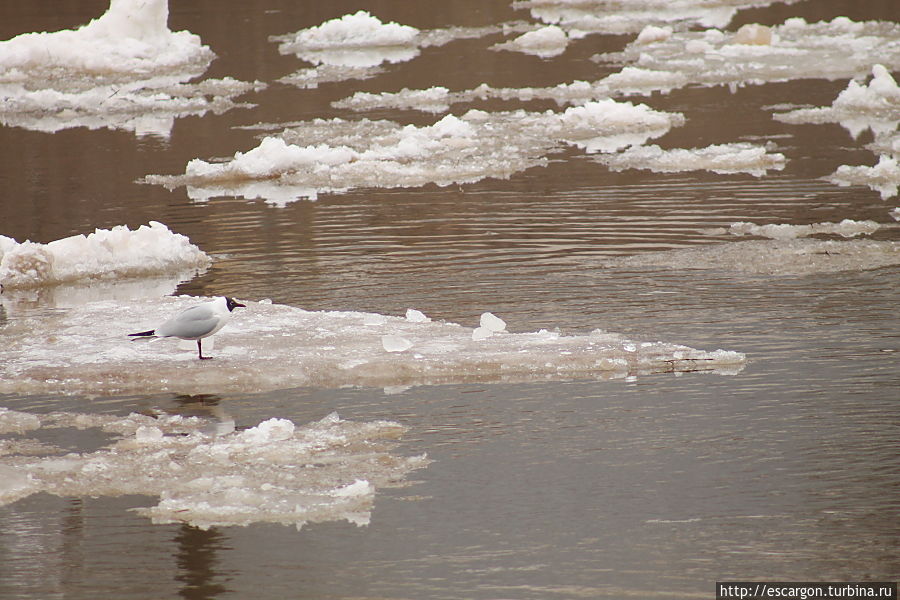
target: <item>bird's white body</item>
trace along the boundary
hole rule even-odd
[[[186,340],[196,340],[211,336],[227,324],[231,316],[231,312],[227,306],[226,297],[218,297],[210,301],[185,309],[155,329],[154,335],[158,337],[175,337]]]
[[[166,337],[175,337],[185,340],[197,340],[199,358],[204,359],[210,357],[204,357],[200,340],[214,334],[227,324],[234,308],[246,306],[230,298],[218,297],[201,304],[185,309],[155,329],[128,335],[135,337],[151,338]]]

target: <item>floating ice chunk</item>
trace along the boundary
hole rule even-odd
[[[556,23],[568,30],[578,32],[582,35],[589,33],[624,34],[641,32],[650,26],[661,27],[668,24],[684,29],[697,25],[708,27],[725,27],[740,8],[772,4],[772,0],[715,0],[699,2],[695,0],[634,0],[624,3],[619,0],[519,0],[513,3],[515,8],[529,8],[533,17],[548,23]]]
[[[346,520],[360,525],[368,523],[377,488],[396,486],[412,471],[429,464],[424,456],[403,457],[392,453],[395,439],[405,431],[401,424],[385,421],[354,423],[333,415],[301,427],[286,419],[271,418],[241,433],[228,432],[215,436],[207,435],[208,420],[163,416],[156,418],[135,414],[124,417],[54,413],[45,419],[45,427],[72,428],[95,426],[126,437],[94,452],[39,458],[15,454],[15,448],[27,449],[27,443],[13,444],[14,454],[0,458],[0,505],[40,492],[62,496],[115,496],[130,494],[160,497],[157,505],[137,510],[157,523],[185,523],[202,528],[269,522],[300,527],[307,522]]]
[[[779,239],[732,242],[680,249],[646,253],[624,258],[612,259],[607,262],[611,266],[649,266],[673,269],[712,269],[764,275],[787,276],[797,276],[844,271],[859,271],[900,264],[900,246],[897,242],[864,240],[837,241],[805,239]]]
[[[882,201],[897,196],[900,183],[900,165],[897,158],[882,155],[876,165],[871,167],[865,166],[854,166],[842,165],[827,179],[838,186],[865,185],[881,194]]]
[[[263,444],[290,439],[294,435],[295,425],[290,420],[277,418],[272,418],[263,422],[252,428],[250,428],[240,434],[242,440],[252,444]]]
[[[385,351],[397,353],[398,352],[403,352],[411,348],[413,344],[410,340],[401,336],[393,335],[384,335],[381,339],[382,345]]]
[[[856,139],[865,129],[871,129],[875,136],[874,146],[883,146],[886,151],[900,153],[900,147],[896,147],[889,141],[896,133],[900,119],[900,88],[886,68],[880,64],[872,66],[872,79],[866,86],[852,79],[829,107],[806,108],[773,115],[775,119],[789,123],[808,123],[817,124],[838,122]]]
[[[59,311],[34,311],[10,318],[0,331],[5,343],[0,346],[0,393],[27,393],[36,392],[114,394],[142,391],[192,393],[255,391],[301,386],[341,387],[349,385],[383,387],[479,381],[517,381],[554,378],[624,376],[615,359],[624,359],[630,372],[695,370],[699,363],[712,370],[741,364],[709,361],[706,352],[660,342],[627,353],[622,346],[630,342],[614,334],[563,336],[551,333],[509,333],[474,342],[472,328],[444,322],[409,322],[405,318],[354,312],[311,312],[284,305],[247,302],[248,309],[236,316],[221,335],[228,345],[218,350],[216,361],[196,361],[196,352],[173,353],[164,340],[154,344],[135,344],[125,335],[135,329],[134,314],[142,314],[142,321],[157,322],[198,300],[192,297],[97,302]],[[413,344],[415,352],[384,352],[383,336],[399,336]],[[483,332],[500,323],[487,319]],[[683,358],[672,356],[677,349]]]
[[[740,173],[748,173],[758,177],[765,175],[770,170],[783,170],[786,160],[782,153],[769,153],[767,146],[745,143],[734,143],[708,146],[704,148],[664,150],[656,145],[633,147],[616,154],[601,155],[594,159],[617,171],[628,169],[646,169],[656,172],[679,172],[699,170],[706,170],[721,174]]]
[[[517,51],[538,56],[542,58],[549,58],[563,53],[567,47],[569,39],[565,31],[556,25],[550,25],[525,33],[511,41],[494,45],[491,49]]]
[[[900,221],[900,207],[897,207],[889,211],[890,216],[896,221]]]
[[[264,88],[265,84],[240,82],[230,78],[186,83],[204,72],[215,55],[197,36],[187,31],[172,32],[167,28],[168,0],[111,0],[109,9],[103,16],[78,29],[44,33],[27,33],[0,43],[0,103],[3,107],[0,123],[51,132],[71,127],[126,129],[141,135],[168,136],[175,118],[190,115],[201,115],[211,111],[217,114],[233,108],[250,106],[234,103],[234,98],[249,91]]]
[[[415,44],[419,32],[416,28],[391,22],[386,24],[366,11],[361,10],[356,13],[330,20],[311,28],[298,31],[288,45],[310,49],[322,49],[373,46],[394,46]]]
[[[215,55],[207,47],[202,45],[199,37],[187,31],[171,32],[168,28],[168,0],[111,0],[109,8],[104,15],[75,30],[65,30],[49,33],[27,33],[0,43],[0,71],[22,76],[32,70],[59,68],[75,71],[103,74],[121,72],[150,72],[156,70],[169,70],[208,64]]]
[[[547,164],[546,156],[567,142],[592,150],[610,151],[660,136],[684,121],[683,115],[655,111],[644,105],[606,99],[571,108],[562,113],[520,111],[492,113],[472,110],[461,116],[447,115],[429,126],[404,126],[388,121],[315,120],[297,124],[279,135],[265,137],[257,148],[237,153],[231,161],[216,164],[196,158],[188,163],[183,176],[149,175],[143,181],[173,188],[185,184],[192,198],[206,198],[219,194],[239,194],[248,198],[265,197],[274,203],[286,202],[304,195],[314,197],[321,192],[334,193],[360,187],[411,187],[432,183],[443,185],[473,182],[489,177],[504,178],[527,168]]]
[[[503,332],[506,328],[506,322],[502,319],[489,312],[484,312],[480,318],[480,326],[489,330],[492,332]]]
[[[673,35],[673,29],[668,26],[661,27],[653,25],[649,25],[643,28],[635,40],[635,44],[649,44],[667,40]]]
[[[778,41],[773,39],[773,32],[771,28],[767,26],[758,24],[746,24],[741,26],[731,39],[731,43],[735,44],[756,45],[763,45],[761,46],[771,45],[774,41]]]
[[[407,309],[405,317],[407,321],[415,323],[422,323],[429,322],[432,320],[422,312],[415,309],[410,308]]]
[[[28,431],[40,428],[42,423],[37,415],[11,410],[0,406],[0,434],[12,433],[17,433],[22,434]]]
[[[856,22],[840,17],[830,22],[808,23],[801,19],[789,19],[782,25],[769,28],[762,26],[745,26],[731,37],[716,29],[704,31],[676,31],[668,38],[651,44],[632,42],[622,52],[596,56],[595,61],[629,63],[652,71],[665,71],[682,75],[686,82],[704,85],[727,85],[732,86],[808,78],[835,79],[858,76],[868,71],[872,64],[877,62],[890,69],[900,67],[900,24],[878,21]]]
[[[99,229],[88,235],[78,235],[43,244],[26,241],[21,244],[7,238],[0,242],[0,284],[5,289],[27,288],[94,279],[114,279],[156,276],[207,267],[210,262],[208,255],[191,243],[187,237],[172,232],[162,223],[151,221],[148,226],[142,226],[132,231],[126,226],[116,226],[109,230]]]
[[[759,225],[749,222],[737,222],[730,225],[727,232],[736,235],[752,235],[774,239],[784,240],[820,234],[835,234],[846,238],[850,238],[862,235],[869,235],[880,229],[883,226],[873,221],[858,221],[846,219],[838,223],[818,223],[807,225],[775,224]]]

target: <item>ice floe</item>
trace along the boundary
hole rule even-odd
[[[900,264],[900,244],[891,241],[857,240],[842,241],[810,239],[779,239],[770,240],[754,240],[705,245],[694,247],[641,254],[609,261],[610,266],[626,267],[647,266],[675,269],[710,269],[760,275],[797,276],[844,271],[859,271]]]
[[[279,43],[279,52],[284,55],[291,54],[316,66],[300,70],[278,80],[282,82],[304,88],[314,88],[323,83],[370,78],[382,72],[382,65],[409,61],[417,57],[422,47],[439,46],[458,39],[479,38],[490,34],[527,31],[533,27],[520,22],[480,27],[453,27],[431,30],[423,30],[396,23],[385,23],[368,12],[360,10],[356,13],[329,20],[317,26],[282,35],[269,37],[270,41]]]
[[[733,143],[707,146],[703,148],[665,150],[656,145],[642,146],[635,146],[614,154],[602,154],[593,159],[616,171],[631,169],[642,169],[666,173],[705,170],[721,174],[746,173],[759,177],[771,170],[783,170],[786,160],[782,153],[770,152],[771,146],[746,143]]]
[[[731,224],[728,229],[714,230],[710,233],[728,233],[741,236],[749,235],[781,240],[793,239],[815,235],[837,235],[842,237],[849,238],[865,235],[870,235],[885,226],[871,220],[861,221],[846,219],[838,223],[826,222],[806,225],[776,224],[759,225],[751,222],[738,222]]]
[[[428,127],[405,126],[389,121],[314,120],[294,125],[277,136],[266,136],[256,148],[235,154],[232,160],[217,164],[196,158],[188,163],[182,176],[149,175],[142,181],[169,187],[187,186],[190,198],[203,201],[215,196],[241,195],[247,198],[261,197],[277,205],[304,197],[316,198],[319,193],[366,187],[414,187],[431,183],[439,185],[474,182],[488,177],[505,178],[527,168],[546,165],[547,155],[567,143],[592,151],[614,151],[664,135],[671,127],[683,124],[683,115],[652,110],[645,105],[605,100],[567,109],[563,112],[488,112],[472,110],[459,117],[449,114]]]
[[[880,193],[882,200],[897,196],[900,183],[900,165],[897,158],[882,155],[875,166],[854,166],[842,165],[827,179],[839,186],[864,185]]]
[[[188,115],[201,115],[209,111],[218,113],[240,106],[233,98],[265,85],[258,82],[248,83],[228,78],[188,82],[203,73],[216,55],[189,31],[172,32],[167,27],[168,0],[111,0],[109,9],[104,15],[77,29],[23,34],[0,43],[0,101],[3,105],[0,123],[51,132],[70,127],[115,128],[130,130],[140,134],[168,136],[175,118]]]
[[[135,509],[155,523],[186,523],[196,527],[243,526],[255,523],[277,523],[301,528],[305,523],[344,520],[361,526],[369,523],[377,489],[401,486],[410,472],[428,465],[426,456],[401,456],[392,452],[405,427],[390,421],[355,422],[341,419],[336,413],[302,426],[285,419],[271,418],[243,431],[234,431],[233,421],[216,433],[208,419],[161,414],[154,416],[134,414],[123,417],[60,412],[40,415],[10,411],[0,408],[0,433],[13,431],[22,434],[35,430],[97,428],[118,438],[107,446],[91,452],[76,453],[47,447],[30,438],[5,440],[5,455],[0,457],[0,506],[39,492],[65,497],[139,495],[159,497],[157,505]],[[20,423],[19,428],[3,428],[4,422]],[[35,449],[51,456],[35,456]]]
[[[295,386],[389,386],[497,381],[622,377],[639,373],[705,370],[729,372],[742,368],[744,354],[721,350],[709,352],[663,342],[633,342],[618,335],[597,330],[585,335],[564,335],[550,331],[509,333],[499,318],[483,317],[479,325],[492,333],[483,339],[473,339],[474,328],[452,323],[353,312],[309,311],[279,304],[247,302],[248,308],[231,320],[229,327],[219,334],[215,360],[198,361],[194,349],[179,350],[176,341],[164,339],[147,343],[134,342],[125,334],[150,327],[198,300],[191,297],[168,297],[127,302],[102,301],[57,311],[26,311],[9,319],[0,329],[5,342],[0,350],[0,393],[91,393],[166,392],[201,393],[277,389]]]
[[[569,40],[565,31],[556,25],[549,25],[526,33],[510,41],[494,45],[491,49],[516,51],[537,56],[543,58],[549,58],[561,54],[566,50]]]
[[[872,66],[872,77],[867,85],[852,79],[830,106],[798,109],[772,115],[775,119],[792,124],[810,124],[839,123],[856,139],[864,130],[872,130],[874,141],[866,146],[880,158],[874,166],[860,166],[842,165],[826,179],[834,184],[843,186],[864,185],[880,193],[883,200],[897,195],[900,184],[900,167],[897,162],[900,155],[900,136],[897,131],[900,126],[900,88],[886,67],[881,64]]]
[[[513,3],[514,8],[529,9],[533,18],[549,23],[554,23],[579,35],[590,33],[621,34],[636,33],[646,27],[668,25],[684,29],[697,25],[705,27],[726,27],[740,9],[768,6],[779,0],[634,0],[624,3],[619,0],[518,0]]]
[[[0,286],[5,291],[87,281],[159,276],[194,272],[211,264],[209,256],[192,243],[186,236],[173,232],[162,223],[152,221],[147,225],[143,225],[134,230],[122,225],[108,229],[98,229],[87,235],[77,235],[43,244],[26,241],[20,243],[11,238],[0,236]]]
[[[598,55],[594,59],[604,62],[622,63],[655,72],[664,72],[679,76],[688,84],[738,86],[742,85],[815,78],[834,80],[859,76],[868,72],[872,64],[879,63],[889,68],[900,68],[900,24],[882,21],[855,22],[845,17],[838,17],[829,22],[807,23],[803,18],[790,18],[780,25],[770,27],[754,24],[744,25],[735,33],[713,28],[702,31],[677,31],[667,36],[639,36],[621,52]]]

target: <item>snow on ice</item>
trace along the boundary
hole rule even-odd
[[[211,264],[208,255],[190,242],[186,236],[172,232],[162,223],[152,221],[147,225],[143,225],[134,230],[122,225],[108,229],[97,229],[89,235],[77,235],[43,244],[26,241],[20,243],[10,237],[0,236],[0,285],[5,293],[14,290],[97,280],[156,277],[174,274],[192,273]]]
[[[0,433],[13,432],[23,434],[44,429],[97,428],[118,438],[107,446],[91,452],[69,453],[29,438],[5,439],[0,457],[0,506],[39,492],[62,496],[118,496],[128,494],[159,497],[158,504],[135,510],[158,524],[185,523],[204,529],[215,526],[241,526],[263,522],[303,527],[304,523],[343,520],[360,525],[369,524],[376,489],[401,486],[408,473],[428,465],[426,456],[402,457],[391,452],[406,428],[391,421],[351,422],[332,414],[301,427],[286,419],[271,418],[243,431],[234,431],[233,420],[225,426],[197,417],[132,414],[124,417],[60,412],[39,415],[0,409]]]
[[[0,100],[4,108],[0,123],[51,132],[75,126],[117,128],[167,137],[175,118],[188,115],[202,115],[209,111],[220,113],[238,106],[232,98],[265,86],[260,83],[247,83],[228,78],[186,83],[204,72],[215,55],[196,35],[186,31],[173,32],[168,29],[168,0],[111,0],[108,12],[78,29],[23,34],[0,43]]]
[[[645,105],[603,100],[557,112],[488,112],[472,110],[459,117],[449,114],[428,127],[405,126],[389,121],[314,120],[294,125],[277,136],[268,136],[253,150],[236,153],[228,163],[211,163],[197,158],[188,163],[183,176],[149,175],[141,181],[170,187],[187,186],[190,197],[201,202],[215,196],[240,195],[249,198],[262,197],[277,205],[304,197],[316,198],[318,193],[339,191],[362,187],[414,187],[431,183],[439,185],[474,182],[488,177],[505,178],[521,170],[547,164],[547,155],[567,143],[592,151],[612,151],[655,138],[683,123],[683,115],[652,110]]]
[[[176,340],[132,341],[125,334],[145,329],[198,301],[192,297],[167,297],[126,302],[102,301],[56,311],[27,311],[10,317],[0,329],[5,340],[0,352],[0,393],[123,393],[143,391],[198,393],[278,389],[296,386],[340,387],[349,385],[384,387],[406,385],[500,381],[623,377],[639,373],[708,370],[731,373],[743,367],[744,354],[721,350],[708,352],[662,342],[631,342],[618,335],[597,330],[585,335],[564,336],[547,330],[530,333],[505,333],[505,322],[491,315],[482,316],[479,326],[493,335],[473,340],[473,328],[446,322],[354,312],[312,312],[284,305],[252,301],[219,335],[214,361],[198,361],[194,349],[180,350]]]

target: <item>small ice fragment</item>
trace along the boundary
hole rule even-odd
[[[363,479],[356,479],[353,483],[340,488],[335,489],[330,493],[335,497],[354,497],[368,495],[373,493],[374,489],[368,481]]]
[[[383,349],[388,352],[404,352],[413,346],[411,341],[403,337],[395,335],[383,335],[381,338]]]
[[[668,40],[672,35],[674,30],[670,27],[660,27],[652,25],[648,25],[640,32],[635,41],[636,44],[648,44]]]
[[[415,323],[431,322],[431,319],[421,312],[415,309],[409,308],[406,312],[406,317],[407,321]]]
[[[481,315],[480,322],[481,328],[485,328],[492,332],[500,332],[506,330],[506,322],[489,312],[486,312]]]
[[[473,330],[472,335],[472,340],[476,341],[480,341],[488,338],[493,335],[493,331],[486,327],[480,326]]]
[[[767,26],[758,24],[745,24],[739,28],[732,39],[732,43],[750,45],[771,45],[773,38],[771,28]]]
[[[242,436],[245,441],[259,444],[269,442],[286,440],[292,437],[295,429],[294,423],[290,420],[278,418],[271,418],[243,432]]]
[[[151,426],[140,426],[136,431],[135,436],[135,440],[140,443],[152,443],[159,442],[163,437],[163,433],[159,428]]]

